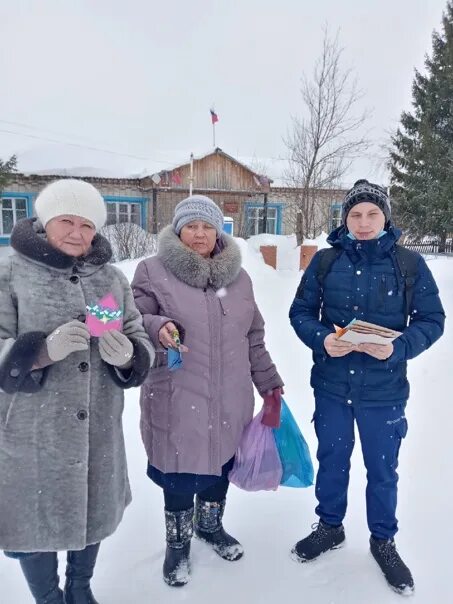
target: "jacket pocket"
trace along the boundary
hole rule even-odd
[[[384,310],[387,312],[397,312],[401,311],[402,306],[403,302],[403,297],[399,293],[398,283],[396,277],[393,275],[382,275],[384,278],[384,284],[382,289],[383,303]]]
[[[402,440],[406,437],[408,429],[408,425],[406,417],[402,416],[400,421],[395,424],[395,456],[394,460],[397,465],[399,453]]]
[[[0,393],[0,427],[6,428],[13,408],[14,402],[18,394],[18,393],[11,395],[4,394]]]
[[[162,367],[166,367],[167,365],[167,353],[166,349],[160,348],[161,349],[156,349],[155,359],[151,368],[151,370]]]

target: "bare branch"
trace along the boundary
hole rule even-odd
[[[339,183],[353,161],[367,150],[370,144],[366,137],[360,133],[369,116],[367,110],[355,115],[356,105],[363,95],[351,70],[342,68],[341,62],[343,51],[339,44],[338,33],[332,39],[325,27],[321,56],[316,63],[311,77],[302,76],[301,94],[303,109],[302,117],[292,117],[289,131],[283,140],[288,150],[289,167],[284,175],[288,185],[301,191],[294,200],[297,205],[295,229],[299,242],[306,236],[312,237],[319,233],[324,224],[319,223],[325,219],[325,213],[319,210],[319,201],[310,191],[338,188]]]
[[[133,223],[120,223],[105,226],[101,230],[101,234],[108,239],[111,245],[113,253],[113,261],[117,262],[122,260],[139,258],[150,255],[156,252],[157,248],[156,236],[147,232],[138,225]]]

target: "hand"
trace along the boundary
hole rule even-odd
[[[359,352],[363,352],[379,360],[385,360],[389,358],[392,354],[394,349],[393,343],[389,343],[384,345],[368,343],[358,344],[357,351]]]
[[[46,345],[48,357],[54,362],[61,361],[73,352],[86,350],[89,348],[90,334],[87,325],[77,320],[73,320],[60,326],[51,333],[46,339]]]
[[[263,397],[264,401],[263,407],[264,411],[261,421],[263,425],[273,428],[278,428],[280,425],[281,401],[281,396],[283,393],[283,388],[278,387],[272,390],[268,390]]]
[[[178,330],[176,326],[173,322],[168,322],[159,330],[158,334],[159,340],[164,348],[172,348],[177,349],[178,347],[174,340],[171,333]],[[180,344],[179,348],[181,352],[187,352],[188,348],[182,344]]]
[[[99,350],[101,358],[107,363],[114,366],[125,369],[130,367],[133,354],[133,346],[130,340],[122,333],[117,330],[111,330],[103,333],[99,340]]]
[[[335,333],[332,333],[325,337],[324,346],[329,356],[334,357],[342,357],[352,352],[357,350],[356,346],[350,342],[342,341],[338,339]]]

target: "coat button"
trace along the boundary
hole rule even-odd
[[[15,378],[19,377],[20,373],[20,369],[18,368],[12,368],[10,371],[10,376]]]
[[[80,280],[78,276],[76,275],[72,275],[69,280],[70,280],[71,283],[75,284],[79,283],[79,279]]]
[[[86,420],[88,416],[88,414],[86,410],[82,409],[77,412],[77,418],[82,421]]]
[[[84,314],[80,314],[75,318],[79,321],[83,323],[86,319],[86,315]]]
[[[89,368],[89,364],[86,362],[81,362],[78,367],[78,369],[82,372],[87,372]]]

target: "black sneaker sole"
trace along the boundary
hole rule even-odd
[[[415,586],[406,586],[403,588],[392,585],[387,579],[386,575],[382,570],[378,562],[374,556],[372,551],[370,549],[370,554],[377,565],[381,573],[390,589],[399,595],[406,597],[410,597],[410,596],[414,595],[415,590]]]
[[[343,541],[336,545],[321,553],[317,556],[313,558],[308,559],[306,558],[302,558],[297,552],[295,548],[291,549],[290,556],[293,561],[303,564],[315,561],[325,554],[326,554],[334,550],[340,549],[345,546],[346,540]]]

